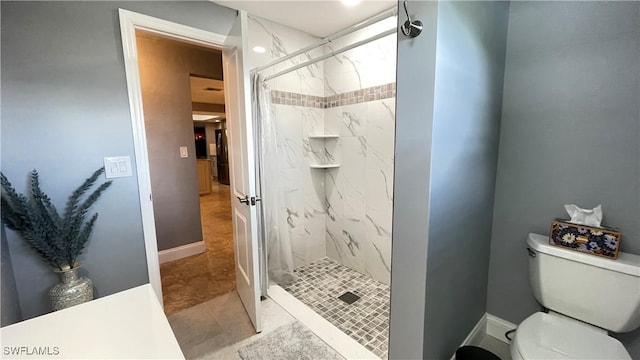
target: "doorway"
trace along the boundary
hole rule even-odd
[[[235,261],[236,292],[256,332],[261,332],[260,289],[259,281],[258,232],[257,205],[251,200],[256,199],[255,165],[252,128],[246,125],[251,117],[251,108],[248,101],[250,94],[247,78],[248,70],[243,56],[248,52],[243,34],[247,27],[247,13],[240,10],[227,36],[222,35],[128,11],[119,9],[123,51],[132,122],[137,176],[149,280],[158,299],[162,302],[162,290],[157,235],[157,225],[165,222],[158,222],[154,213],[155,203],[160,203],[173,210],[176,216],[188,215],[184,205],[187,201],[178,197],[175,202],[167,202],[152,193],[151,168],[152,157],[157,156],[156,150],[163,147],[147,147],[147,131],[143,103],[143,94],[139,68],[136,35],[138,30],[185,43],[191,46],[200,46],[221,51],[225,83],[228,89],[224,94],[226,119],[228,124],[229,146],[234,156],[229,159],[232,227]],[[182,164],[189,164],[188,157],[195,155],[195,148],[193,127],[189,125],[188,140],[185,136],[184,144],[174,145],[173,155],[183,160]],[[186,169],[177,169],[183,174],[194,177],[190,184],[197,186],[196,172]],[[176,252],[191,251],[205,245],[201,240],[200,245],[175,248]],[[177,181],[168,177],[161,180],[176,187],[181,186],[184,179]],[[181,229],[177,234],[183,234],[202,227],[189,226]],[[189,192],[187,200],[198,202],[198,192]],[[159,88],[163,86],[154,78],[150,85]],[[200,219],[192,213],[189,219],[197,223]],[[163,101],[173,104],[176,100],[171,96]],[[183,116],[191,123],[191,115]],[[188,77],[181,77],[185,81],[189,81]],[[168,75],[176,76],[172,71]],[[170,91],[172,86],[165,86]],[[152,57],[154,61],[160,58]]]
[[[137,30],[136,37],[147,145],[155,221],[165,313],[169,315],[235,290],[235,271],[229,181],[222,185],[217,179],[228,180],[227,151],[218,154],[217,149],[226,149],[225,105],[222,66],[222,54],[220,50],[196,45]],[[212,171],[214,163],[221,166]]]

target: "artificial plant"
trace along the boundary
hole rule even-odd
[[[1,221],[10,229],[17,233],[51,266],[60,270],[75,267],[77,259],[85,247],[98,217],[96,212],[87,221],[87,215],[90,208],[98,199],[104,190],[110,186],[112,182],[108,181],[101,184],[88,196],[84,196],[93,186],[100,175],[104,172],[104,168],[99,168],[87,180],[70,195],[64,211],[61,216],[49,198],[40,188],[38,171],[34,170],[30,173],[29,181],[30,185],[28,195],[18,193],[4,174],[0,171],[1,183]]]

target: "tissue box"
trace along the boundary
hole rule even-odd
[[[556,219],[552,224],[549,239],[549,244],[563,247],[569,249],[612,259],[617,259],[620,243],[621,235],[618,231],[607,228],[600,228],[571,223],[564,220]]]

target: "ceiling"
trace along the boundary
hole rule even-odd
[[[211,104],[224,104],[224,82],[220,80],[209,79],[204,77],[190,76],[190,82],[192,102],[206,103]]]
[[[212,79],[202,77],[190,76],[191,99],[193,103],[200,103],[221,105],[225,105],[224,94],[224,81]],[[226,117],[224,112],[204,111],[193,111],[193,114],[218,116],[217,118],[208,120],[212,122],[218,122]]]
[[[397,0],[363,0],[354,6],[347,6],[339,0],[304,0],[288,1],[278,0],[270,1],[245,0],[223,1],[212,0],[216,3],[235,9],[245,10],[250,14],[264,18],[302,31],[318,37],[325,37],[355,24],[383,11],[396,6]]]

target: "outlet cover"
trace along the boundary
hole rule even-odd
[[[119,156],[117,157],[105,157],[104,160],[105,173],[105,177],[109,179],[112,178],[131,177],[132,173],[130,157],[128,156]]]
[[[180,157],[183,158],[188,158],[188,148],[185,146],[179,148],[180,153]]]

